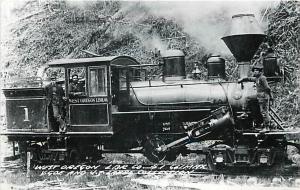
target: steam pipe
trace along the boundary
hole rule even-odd
[[[244,78],[250,75],[250,62],[239,62],[237,63],[238,65],[238,70],[239,78]]]

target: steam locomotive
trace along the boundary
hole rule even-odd
[[[3,89],[6,100],[7,129],[1,134],[7,136],[10,141],[17,142],[21,153],[31,152],[33,161],[68,162],[75,162],[87,159],[91,160],[100,159],[102,152],[134,152],[143,153],[151,162],[160,162],[164,160],[174,161],[178,155],[192,152],[187,145],[194,142],[213,141],[213,144],[197,149],[197,153],[205,154],[210,166],[258,166],[265,165],[270,166],[285,159],[287,145],[299,146],[286,140],[286,134],[276,113],[271,108],[271,116],[275,124],[271,130],[263,132],[255,129],[262,121],[256,94],[255,85],[251,82],[237,83],[237,81],[227,81],[225,74],[225,60],[219,56],[212,56],[207,60],[208,72],[207,80],[199,80],[188,78],[185,71],[185,58],[183,52],[179,50],[169,50],[162,53],[163,63],[158,65],[143,65],[130,56],[117,56],[71,59],[59,59],[48,63],[49,69],[59,69],[61,76],[59,83],[63,86],[66,96],[65,102],[67,130],[63,133],[50,131],[45,92],[45,82],[37,80],[27,81],[27,87],[14,86]],[[250,62],[255,53],[265,36],[258,26],[253,14],[240,14],[232,16],[232,25],[227,34],[222,38],[237,60],[239,77],[245,77],[250,75]],[[71,81],[71,77],[76,72],[81,78],[80,82],[83,87],[83,94],[73,97],[68,91]],[[162,76],[155,80],[148,77],[144,67],[162,67]],[[265,71],[274,72],[274,59],[270,58],[265,65]]]

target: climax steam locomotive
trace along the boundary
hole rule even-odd
[[[21,153],[31,152],[33,161],[48,161],[52,162],[63,161],[74,162],[87,159],[98,159],[103,152],[134,152],[143,153],[151,162],[159,162],[163,160],[175,160],[178,155],[192,152],[187,145],[194,142],[212,140],[216,143],[193,152],[205,154],[210,166],[256,166],[265,165],[269,166],[282,161],[286,156],[286,149],[288,145],[299,146],[286,140],[287,132],[283,129],[277,114],[271,108],[271,116],[275,124],[271,130],[262,132],[255,129],[255,125],[259,125],[262,121],[256,94],[256,86],[251,82],[237,83],[237,81],[225,81],[225,60],[218,56],[212,56],[207,60],[208,72],[207,80],[198,80],[186,78],[184,54],[179,50],[169,50],[162,53],[163,64],[157,65],[142,65],[132,57],[123,56],[98,57],[74,59],[62,59],[53,61],[48,64],[49,69],[59,68],[62,74],[60,82],[64,89],[66,100],[65,104],[67,129],[64,133],[50,131],[44,84],[42,81],[27,82],[32,87],[13,87],[3,89],[6,101],[7,130],[1,134],[7,136],[10,141],[17,142]],[[250,76],[250,62],[265,37],[252,14],[240,14],[232,17],[232,25],[226,36],[222,38],[237,60],[239,77]],[[71,82],[71,76],[75,73],[79,74],[83,88],[82,94],[73,97],[68,90]],[[162,75],[158,80],[147,79],[144,67],[162,67]],[[264,69],[270,71],[274,68],[274,59],[269,59]]]

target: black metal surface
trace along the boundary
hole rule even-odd
[[[185,77],[185,60],[183,56],[181,57],[176,57],[164,58],[163,72],[163,76],[166,77]]]
[[[280,69],[277,62],[277,58],[274,56],[268,56],[263,59],[263,71],[265,76],[268,77],[275,77],[280,75],[281,73],[280,74]]]
[[[70,124],[73,125],[104,125],[108,124],[108,108],[107,104],[93,104],[77,105],[72,104],[70,107],[70,115],[71,113],[70,120]]]
[[[159,137],[155,136],[151,136],[150,138],[149,136],[144,146],[144,154],[151,162],[156,163],[163,161],[166,157],[166,152],[162,151],[158,151],[157,148],[158,148],[165,145],[165,144]]]
[[[263,41],[266,35],[262,34],[241,34],[239,35],[226,36],[222,38],[222,39],[230,50],[238,62],[249,61],[252,59],[257,50],[259,46]]]
[[[163,60],[163,68],[162,66],[163,74],[163,80],[181,79],[185,77],[186,76],[185,69],[185,58],[183,52],[179,50],[168,50],[164,52],[162,56]]]
[[[6,98],[10,98],[23,97],[30,97],[34,96],[36,97],[41,96],[45,96],[45,92],[44,88],[14,88],[12,89],[3,89],[3,92]]]
[[[7,125],[7,130],[24,131],[35,131],[44,132],[48,130],[47,126],[46,111],[46,97],[42,98],[28,97],[29,98],[9,99],[6,102]]]
[[[208,74],[208,78],[220,78],[225,79],[226,76],[225,71],[225,60],[219,56],[218,55],[214,55],[209,58],[208,57],[207,64]]]
[[[250,61],[257,50],[259,46],[264,39],[266,35],[263,32],[255,18],[253,14],[240,14],[232,16],[232,21],[230,26],[224,37],[222,39],[230,50],[238,62],[245,62]]]

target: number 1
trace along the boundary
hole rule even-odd
[[[26,107],[24,108],[25,114],[24,112],[25,116],[24,121],[29,121],[28,110],[28,108]]]

